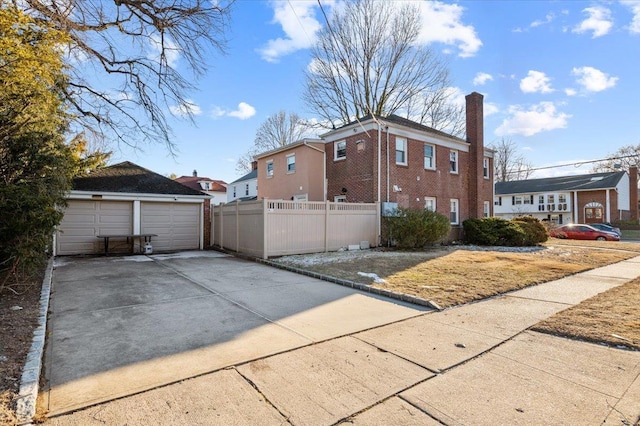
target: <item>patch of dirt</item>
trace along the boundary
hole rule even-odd
[[[640,278],[623,285],[599,294],[559,313],[539,323],[532,328],[533,330],[556,335],[560,335],[622,348],[640,350]]]
[[[38,324],[39,304],[41,289],[44,274],[44,270],[42,275],[34,277],[28,281],[12,287],[18,294],[6,289],[0,293],[0,425],[12,425],[16,424],[14,409],[14,401],[19,391],[20,381],[25,360],[32,343],[33,333]]]

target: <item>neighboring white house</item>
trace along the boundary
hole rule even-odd
[[[629,219],[637,216],[637,211],[631,211],[632,199],[630,188],[630,174],[637,181],[637,168],[632,168],[628,173],[624,171],[567,176],[495,183],[494,215],[507,219],[522,215],[531,215],[539,219],[560,224],[575,223],[598,223]]]
[[[219,180],[214,180],[207,177],[199,177],[195,169],[192,176],[182,176],[175,179],[175,181],[196,190],[203,192],[211,197],[211,205],[216,205],[224,203],[227,201],[227,186],[226,182]]]
[[[227,187],[227,195],[226,202],[229,203],[237,200],[244,201],[256,200],[258,192],[257,189],[258,174],[257,169],[257,162],[253,161],[252,164],[252,170],[251,172],[232,182]]]

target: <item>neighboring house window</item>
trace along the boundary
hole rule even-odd
[[[291,173],[295,172],[295,154],[291,154],[287,156],[287,173]]]
[[[270,160],[266,162],[266,173],[267,177],[272,177],[274,173],[274,165],[273,160]]]
[[[459,222],[459,203],[458,199],[451,199],[450,202],[450,223],[454,225],[458,224]]]
[[[407,140],[403,138],[396,138],[396,164],[400,164],[405,165],[407,164]]]
[[[458,172],[458,151],[454,150],[450,151],[450,172],[453,173],[457,174]]]
[[[544,195],[539,195],[538,198],[538,204],[544,204]]]
[[[425,210],[434,211],[436,211],[436,198],[434,197],[425,197]]]
[[[548,200],[547,202],[551,204],[555,203],[555,195],[551,194],[552,195],[548,195]]]
[[[233,198],[236,198],[236,186],[233,186]]]
[[[567,201],[566,194],[559,194],[558,197],[558,202],[561,203],[567,203]]]
[[[248,196],[249,194],[249,186],[248,182],[245,186],[245,196]]]
[[[490,215],[490,205],[489,201],[484,201],[483,216],[484,217],[489,217]]]
[[[494,201],[494,205],[496,205],[501,206],[502,204],[502,197],[496,197],[498,198]]]
[[[533,204],[533,195],[529,196],[524,196],[523,201],[524,204]]]
[[[334,145],[334,160],[338,160],[345,159],[346,157],[346,141],[339,141],[341,142],[336,142]]]
[[[514,196],[512,202],[513,200],[513,205],[519,205],[523,204],[523,197],[521,196]]]
[[[346,195],[336,195],[338,196],[334,196],[334,202],[347,202]]]
[[[483,176],[485,179],[489,179],[490,175],[489,174],[489,158],[485,157],[483,159]]]
[[[424,168],[427,169],[435,169],[435,148],[433,145],[425,144],[424,147]]]

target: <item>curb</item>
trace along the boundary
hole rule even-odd
[[[47,317],[51,289],[53,265],[53,256],[48,263],[43,282],[40,299],[40,307],[38,321],[38,325],[34,332],[32,344],[26,359],[21,378],[19,393],[16,402],[16,415],[20,425],[29,424],[36,413],[36,404],[39,388],[39,380],[41,372],[46,333]]]
[[[306,270],[277,263],[272,261],[227,250],[216,246],[215,250],[243,259],[252,261],[299,274],[323,280],[332,283],[352,288],[365,292],[401,301],[431,308],[440,311],[444,309],[432,301],[414,296],[379,288],[364,284],[338,278]]]

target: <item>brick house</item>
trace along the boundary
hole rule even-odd
[[[254,157],[257,162],[257,185],[258,199],[274,199],[304,201],[322,201],[326,199],[324,172],[325,156],[325,142],[318,139],[304,139],[283,147],[260,154]]]
[[[450,238],[458,238],[461,223],[467,219],[492,215],[493,185],[493,150],[484,148],[483,127],[483,96],[475,92],[466,97],[466,140],[394,115],[386,117],[366,117],[321,135],[325,143],[326,163],[327,199],[333,201],[358,202],[380,202],[389,207],[395,206],[433,209],[449,217],[454,230]]]
[[[525,180],[496,183],[495,189],[494,208],[496,216],[508,219],[522,214],[531,215],[540,219],[560,224],[575,223],[598,223],[622,220],[638,221],[638,174],[637,167],[632,167],[627,171],[609,172]]]

